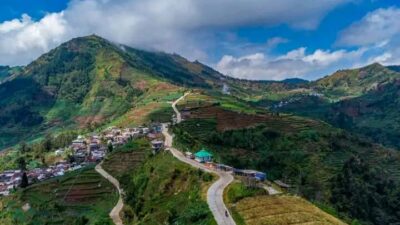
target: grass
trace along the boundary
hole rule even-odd
[[[90,167],[69,173],[62,177],[56,178],[33,185],[16,193],[3,201],[4,208],[1,213],[0,220],[0,224],[7,224],[7,221],[11,221],[15,224],[74,224],[80,221],[87,221],[87,224],[97,224],[100,220],[104,224],[111,224],[107,214],[117,202],[118,194],[113,186],[96,172],[93,167]],[[32,207],[28,211],[21,213],[21,206],[27,203]]]

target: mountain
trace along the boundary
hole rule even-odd
[[[16,143],[21,140],[36,137],[46,131],[62,127],[79,128],[95,127],[113,121],[144,101],[156,101],[161,97],[171,95],[181,87],[221,88],[220,79],[222,75],[210,68],[198,62],[191,62],[175,54],[169,54],[158,52],[148,52],[112,43],[100,37],[93,35],[85,37],[72,39],[38,58],[30,64],[23,68],[19,74],[0,85],[0,149]],[[9,77],[9,67],[1,67],[2,77]]]
[[[378,64],[374,64],[359,69],[339,71],[329,76],[315,82],[311,88],[323,94],[323,96],[302,96],[294,101],[284,100],[290,102],[278,109],[281,111],[290,112],[305,116],[321,119],[333,125],[370,138],[374,141],[392,147],[400,148],[400,145],[398,141],[400,136],[398,119],[400,115],[398,109],[400,106],[399,98],[400,88],[400,73],[396,72]]]
[[[381,65],[376,63],[358,69],[340,70],[329,76],[320,79],[310,84],[311,88],[331,99],[341,99],[355,97],[362,95],[371,90],[374,90],[379,85],[385,84],[390,82],[397,78],[399,78],[400,74]]]

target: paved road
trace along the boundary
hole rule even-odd
[[[176,107],[177,103],[182,100],[189,94],[191,93],[187,92],[185,94],[172,103],[172,107],[175,112],[177,121],[175,122],[180,123],[182,120],[181,113],[179,111]]]
[[[116,187],[119,193],[119,199],[117,203],[110,213],[109,215],[110,217],[113,221],[115,225],[123,225],[122,218],[121,220],[120,213],[123,208],[122,190],[120,187],[119,181],[113,177],[102,168],[101,163],[97,165],[96,164],[95,170]]]
[[[207,172],[213,173],[219,176],[219,179],[214,183],[210,187],[207,192],[207,202],[212,213],[218,225],[236,225],[235,221],[232,218],[223,201],[223,194],[224,190],[233,180],[233,176],[229,173],[221,171],[215,171],[210,169],[202,164],[190,159],[186,158],[182,153],[182,152],[172,147],[173,137],[169,134],[167,125],[164,124],[163,131],[165,138],[165,145],[168,150],[172,153],[174,157],[183,162]],[[178,124],[182,121],[181,115],[179,111],[176,107],[176,104],[183,99],[188,93],[186,94],[174,102],[172,106],[176,114]],[[228,216],[225,214],[228,213]]]

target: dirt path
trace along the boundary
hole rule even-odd
[[[207,192],[207,202],[212,213],[218,225],[236,225],[223,201],[223,194],[224,190],[233,180],[233,176],[229,173],[221,171],[217,171],[211,170],[202,164],[190,159],[186,158],[181,152],[176,149],[172,147],[173,139],[172,135],[168,132],[168,128],[165,123],[163,126],[163,133],[165,137],[165,146],[173,155],[177,159],[192,166],[203,170],[207,172],[213,173],[218,175],[219,179],[211,185]],[[176,114],[177,121],[175,122],[180,123],[182,120],[181,115],[177,108],[176,109],[176,104],[189,94],[187,92],[186,94],[171,104]]]
[[[119,199],[117,203],[110,213],[109,215],[110,217],[113,221],[115,225],[123,225],[122,219],[120,217],[120,213],[123,208],[122,190],[120,187],[119,181],[113,177],[102,168],[101,163],[97,165],[96,164],[95,170],[106,179],[114,185],[117,189],[119,193]]]

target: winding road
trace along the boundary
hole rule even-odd
[[[223,201],[223,195],[224,189],[233,181],[233,177],[229,172],[218,171],[212,170],[202,164],[190,159],[186,158],[182,153],[182,152],[172,147],[173,139],[172,135],[168,131],[168,126],[165,124],[163,124],[163,134],[165,137],[165,147],[172,153],[174,157],[183,162],[207,172],[213,173],[219,176],[219,179],[211,185],[207,192],[207,202],[212,213],[218,225],[236,225]],[[184,95],[172,103],[172,107],[176,114],[176,122],[179,123],[183,120],[179,111],[176,107],[177,103],[186,97],[190,93],[185,93]]]
[[[123,208],[122,190],[120,187],[119,181],[113,177],[102,168],[101,165],[103,163],[99,163],[101,164],[96,165],[95,170],[106,179],[114,185],[117,189],[119,193],[119,199],[117,203],[110,213],[109,215],[115,225],[123,225],[123,222],[120,216],[120,213]]]

